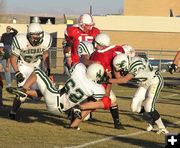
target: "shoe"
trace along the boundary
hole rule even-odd
[[[6,90],[8,92],[17,96],[15,97],[20,100],[22,101],[20,102],[24,102],[26,100],[27,96],[28,95],[24,92],[26,91],[24,88],[20,87],[19,88],[15,87],[7,87]]]
[[[81,129],[77,126],[78,127],[71,127],[71,125],[65,125],[64,128],[68,129],[79,130]]]
[[[27,97],[27,94],[25,93],[25,89],[21,87],[17,88],[18,87],[7,87],[6,89],[9,93],[21,96],[22,97]]]
[[[148,131],[152,131],[154,128],[152,124],[148,124],[148,126],[146,130]]]
[[[16,120],[16,114],[14,113],[9,113],[9,119],[14,120]]]
[[[168,134],[170,132],[165,128],[161,128],[155,133],[160,134],[162,133],[163,134]]]
[[[123,125],[119,122],[120,123],[115,123],[114,126],[115,129],[125,129]]]
[[[73,112],[74,118],[82,119],[81,112],[79,105],[77,105],[73,108]]]

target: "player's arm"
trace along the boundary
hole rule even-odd
[[[49,59],[49,55],[48,51],[44,51],[42,57],[43,67],[45,70],[45,74],[46,72],[47,76],[50,76],[50,66]]]
[[[86,65],[87,66],[92,65],[90,64],[95,63],[95,61],[91,60],[88,54],[85,54],[81,56],[82,63]],[[96,61],[96,63],[97,63],[97,62]]]
[[[65,35],[65,41],[63,41],[63,47],[64,57],[66,61],[66,67],[67,65],[70,69],[72,62],[71,53],[73,46],[73,39],[66,34]]]
[[[169,71],[172,75],[174,71],[175,73],[177,68],[178,63],[180,60],[180,51],[178,51],[173,61],[173,62],[170,67],[169,70]]]
[[[11,54],[10,58],[10,62],[15,72],[15,73],[19,71],[17,64],[17,59],[18,59],[16,55],[12,54]]]
[[[131,80],[134,76],[130,73],[129,72],[126,76],[117,78],[115,79],[109,79],[109,83],[115,83],[122,84],[126,83]]]
[[[13,38],[12,47],[12,53],[10,57],[10,62],[13,68],[15,73],[15,77],[18,83],[19,81],[20,83],[24,81],[25,78],[24,78],[23,74],[19,71],[17,63],[18,59],[18,58],[20,55],[20,50],[19,45],[17,48],[18,42],[17,44],[17,39],[15,39],[16,37]]]

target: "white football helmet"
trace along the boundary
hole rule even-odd
[[[97,46],[97,45],[102,46],[109,46],[110,44],[110,38],[107,34],[101,33],[102,34],[98,34],[94,40],[93,43],[94,48],[98,47]]]
[[[87,33],[91,30],[94,25],[95,24],[91,15],[89,14],[82,14],[79,18],[78,20],[79,28],[86,33]]]
[[[125,44],[123,45],[122,46],[123,50],[124,49],[125,54],[129,56],[130,57],[134,57],[135,55],[135,50],[132,46]]]
[[[100,79],[104,74],[104,68],[101,64],[97,63],[95,63],[91,64],[89,67],[88,65],[87,71],[87,75],[88,79],[89,79],[96,82],[99,80],[100,80]]]
[[[28,26],[27,37],[29,41],[32,46],[37,46],[41,44],[43,40],[44,34],[43,30],[40,24],[38,23],[32,23]]]
[[[125,54],[121,54],[123,53],[116,55],[113,60],[113,65],[116,71],[125,70],[123,71],[128,71],[129,65],[129,60],[127,55]]]

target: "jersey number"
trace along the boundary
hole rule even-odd
[[[79,36],[78,38],[79,42],[84,41],[92,42],[93,41],[93,37],[91,36],[86,36],[88,35],[84,36]]]
[[[77,103],[78,102],[83,98],[84,94],[84,92],[79,88],[75,88],[76,87],[76,86],[75,82],[71,79],[70,79],[66,82],[65,87],[65,88],[68,94],[69,94],[69,98],[73,103]],[[74,88],[76,89],[73,90],[76,92],[73,93],[69,90],[73,88]]]

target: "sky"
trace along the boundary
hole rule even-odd
[[[93,8],[93,14],[103,15],[110,14],[118,14],[123,11],[124,1],[124,0],[0,0],[1,1],[2,1],[5,3],[5,7],[4,11],[5,11],[9,13],[16,13],[14,12],[21,13],[33,13],[52,14],[64,14],[62,13],[69,14],[80,14],[89,12],[89,8],[91,4]]]

